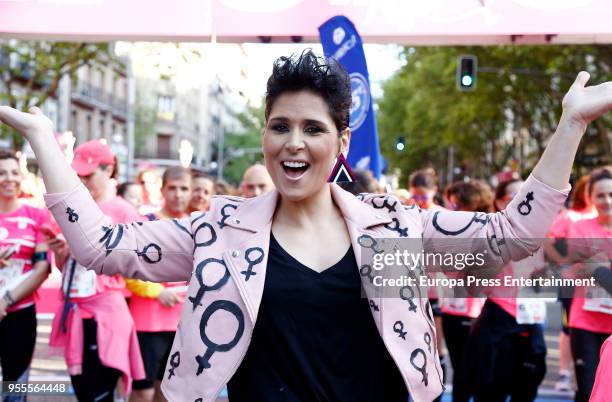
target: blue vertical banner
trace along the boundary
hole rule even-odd
[[[370,89],[368,72],[361,39],[353,23],[344,16],[335,16],[328,20],[319,27],[320,39],[326,59],[332,58],[338,61],[346,69],[350,76],[352,92],[352,104],[350,112],[350,128],[352,133],[349,152],[347,160],[351,168],[369,169],[378,180],[381,174],[381,160],[376,121],[373,109],[373,102]]]

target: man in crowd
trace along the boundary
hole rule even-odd
[[[245,171],[240,188],[241,196],[248,198],[256,197],[271,190],[274,186],[271,178],[266,168],[261,164],[256,164],[251,166]]]

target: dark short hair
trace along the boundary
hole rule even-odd
[[[12,159],[19,163],[19,160],[14,151],[7,149],[0,149],[0,160]]]
[[[124,197],[128,190],[130,186],[140,186],[140,184],[133,182],[128,181],[122,183],[117,186],[117,196],[124,198]]]
[[[279,96],[287,92],[294,92],[304,90],[309,90],[321,96],[328,105],[330,114],[338,130],[341,131],[348,127],[352,99],[350,79],[344,68],[334,59],[327,60],[314,54],[311,49],[307,49],[299,55],[284,56],[277,59],[274,63],[272,73],[267,82],[267,90],[265,98],[265,118],[268,119],[273,105]]]
[[[369,170],[361,169],[353,169],[352,171],[355,181],[351,182],[344,182],[338,183],[343,189],[355,195],[362,193],[376,193],[378,184],[376,180],[372,174]]]
[[[210,180],[214,183],[215,181],[215,179],[210,175],[206,173],[198,171],[192,171],[191,174],[192,179],[199,179],[204,178]]]
[[[589,196],[592,194],[593,188],[595,184],[599,181],[607,179],[612,179],[612,166],[606,166],[599,168],[592,171],[589,176],[588,192]]]
[[[437,177],[434,170],[429,168],[427,169],[418,170],[412,173],[409,177],[409,187],[419,187],[426,188],[430,190],[434,189],[437,185]]]
[[[449,199],[453,194],[457,199],[459,209],[464,211],[483,212],[489,213],[494,211],[493,203],[494,199],[493,192],[488,184],[480,180],[471,180],[467,182],[461,181],[452,183],[446,190],[446,198]]]
[[[172,166],[167,168],[164,172],[162,176],[162,189],[166,185],[168,181],[173,180],[181,179],[187,177],[191,182],[191,173],[190,169],[185,168],[178,166]]]

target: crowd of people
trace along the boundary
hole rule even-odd
[[[500,252],[487,261],[499,274],[542,274],[545,264],[558,273],[592,276],[610,293],[612,248],[612,167],[598,168],[577,182],[567,205],[569,171],[585,125],[608,110],[596,94],[584,93],[587,76],[579,75],[564,105],[564,114],[585,124],[561,123],[539,163],[525,182],[517,176],[490,186],[486,180],[465,179],[440,189],[433,168],[411,172],[406,188],[387,195],[368,171],[355,170],[355,182],[339,184],[351,194],[325,182],[337,156],[348,152],[350,87],[345,70],[308,52],[297,58],[279,58],[267,86],[264,144],[265,163],[248,167],[238,190],[212,177],[180,167],[168,167],[161,177],[161,204],[154,203],[147,175],[116,185],[117,161],[107,145],[97,139],[77,146],[70,166],[55,143],[48,140],[49,122],[36,108],[27,114],[1,106],[0,121],[19,130],[31,143],[47,187],[47,211],[20,202],[21,173],[18,160],[11,152],[0,152],[0,342],[0,362],[4,381],[26,381],[36,339],[35,293],[54,263],[62,272],[61,304],[54,316],[49,344],[62,351],[78,401],[113,401],[118,395],[133,401],[210,401],[227,384],[231,401],[363,400],[416,401],[440,400],[449,364],[453,368],[452,401],[533,401],[546,372],[544,300],[488,291],[485,298],[447,294],[432,286],[425,299],[406,310],[404,297],[388,299],[363,298],[356,245],[375,248],[375,237],[440,236],[441,227],[466,227],[451,236],[472,239],[495,236]],[[610,345],[600,353],[612,333],[612,315],[609,293],[588,299],[579,287],[573,295],[561,294],[564,314],[558,389],[573,389],[571,369],[576,375],[576,401],[605,401],[610,392]],[[574,248],[573,239],[597,239],[606,262],[586,265],[594,257]],[[528,239],[548,236],[543,248]],[[5,402],[26,398],[5,395]],[[470,225],[482,216],[482,225]],[[359,366],[363,375],[352,375]]]

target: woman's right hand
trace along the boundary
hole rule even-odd
[[[14,254],[14,250],[13,246],[0,246],[0,269],[4,268],[9,265],[10,257]]]
[[[53,125],[50,119],[45,116],[38,107],[33,107],[26,113],[7,106],[0,106],[0,122],[10,126],[23,135],[32,147],[48,193],[64,193],[69,192],[79,185],[80,180],[70,165],[53,135]]]
[[[181,301],[180,297],[175,293],[167,289],[163,289],[160,293],[157,298],[157,299],[160,303],[161,304],[166,307],[172,307]]]
[[[50,119],[46,117],[38,107],[31,107],[27,113],[7,106],[0,106],[0,121],[5,124],[13,128],[23,135],[29,142],[38,135],[52,135],[53,131],[53,125]]]

